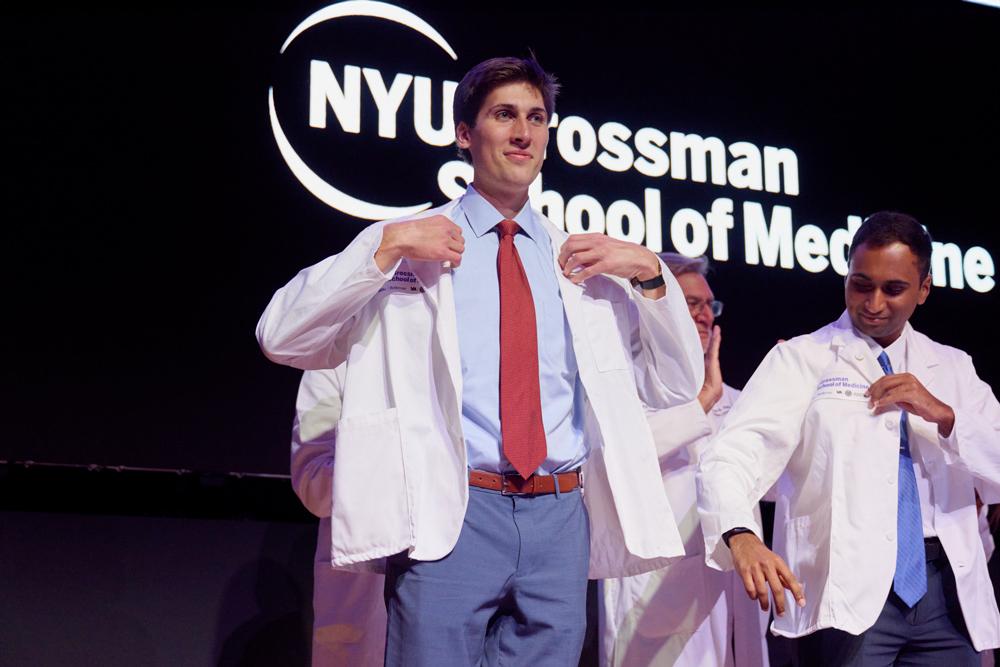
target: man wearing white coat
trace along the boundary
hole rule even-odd
[[[320,518],[314,564],[312,666],[317,667],[333,667],[343,665],[369,666],[381,664],[384,656],[386,616],[383,598],[384,576],[362,569],[355,571],[331,568],[331,515],[333,504],[333,473],[336,456],[336,428],[341,415],[345,366],[334,369],[306,371],[300,382],[292,431],[290,471],[293,490],[307,509]]]
[[[748,593],[767,609],[769,587],[777,616],[772,628],[776,634],[799,638],[801,662],[811,665],[978,665],[977,652],[1000,645],[1000,621],[977,528],[976,486],[992,495],[1000,486],[1000,406],[989,386],[979,379],[968,354],[933,341],[913,329],[907,320],[929,294],[931,239],[915,219],[903,214],[883,212],[870,216],[857,231],[849,252],[849,270],[845,283],[846,311],[837,321],[813,333],[781,343],[770,352],[749,381],[699,468],[699,504],[709,564],[737,569]],[[782,472],[776,514],[785,526],[775,531],[775,554],[763,545],[751,508]]]
[[[678,286],[653,253],[643,247],[597,234],[566,236],[526,203],[528,188],[542,167],[555,94],[555,81],[531,59],[501,58],[478,64],[460,82],[455,95],[456,143],[473,164],[474,181],[465,195],[420,219],[370,225],[342,252],[303,271],[274,296],[258,325],[258,340],[269,359],[303,369],[333,368],[346,361],[342,417],[338,426],[331,520],[333,566],[365,564],[386,570],[387,664],[577,664],[584,633],[586,579],[637,573],[660,567],[684,551],[657,473],[656,454],[642,405],[664,408],[693,400],[703,383],[703,365],[697,336]],[[580,493],[581,467],[585,473],[585,505]]]
[[[680,285],[705,353],[705,382],[695,402],[663,410],[650,410],[648,417],[656,444],[664,486],[685,544],[685,557],[661,570],[601,581],[601,664],[611,667],[673,666],[678,667],[765,667],[769,664],[765,634],[768,616],[746,597],[732,572],[719,572],[705,564],[703,537],[697,517],[695,474],[699,458],[741,392],[723,382],[719,356],[722,333],[714,319],[723,311],[706,278],[709,263],[706,257],[691,258],[675,253],[661,253],[661,257]]]

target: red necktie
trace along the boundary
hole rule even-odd
[[[515,221],[507,219],[497,225],[500,236],[497,264],[500,298],[500,417],[503,453],[521,477],[526,479],[533,474],[546,457],[546,441],[541,409],[536,319],[530,287],[513,238],[520,229]]]

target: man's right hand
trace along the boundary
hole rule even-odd
[[[749,598],[758,600],[762,611],[769,611],[768,586],[770,586],[775,604],[775,614],[783,617],[785,609],[785,589],[791,591],[799,607],[804,607],[806,603],[804,589],[782,558],[766,547],[754,533],[739,533],[729,538],[729,545],[736,571],[742,579]]]
[[[438,215],[430,217],[387,224],[383,229],[382,241],[373,259],[384,274],[402,258],[415,260],[448,262],[454,267],[459,266],[464,248],[464,241],[460,227],[444,216]]]

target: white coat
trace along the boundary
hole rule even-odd
[[[761,363],[701,461],[699,473],[699,505],[709,565],[731,568],[731,555],[721,538],[723,532],[740,525],[762,533],[751,509],[782,473],[775,515],[786,522],[775,527],[775,548],[804,585],[807,605],[799,609],[786,592],[786,614],[773,622],[773,633],[795,638],[829,626],[858,635],[874,624],[889,593],[895,568],[899,409],[879,415],[872,414],[862,393],[884,375],[868,344],[854,332],[846,312],[836,323],[776,346]],[[968,354],[933,341],[906,325],[908,369],[932,394],[953,408],[957,419],[948,439],[938,436],[936,425],[910,414],[909,442],[916,464],[922,466],[930,480],[935,529],[954,570],[963,615],[976,650],[1000,646],[1000,621],[978,528],[974,484],[992,495],[1000,482],[1000,407],[989,386],[978,378]]]
[[[698,460],[738,396],[738,390],[724,384],[723,395],[706,416],[699,401],[666,410],[650,411],[648,418],[654,434],[663,482],[685,544],[685,557],[660,570],[601,582],[600,637],[600,663],[606,666],[765,667],[769,664],[765,636],[768,618],[746,594],[733,572],[721,572],[705,565],[704,544],[697,514],[695,474]]]
[[[291,461],[291,478],[294,491],[307,509],[320,518],[314,565],[312,667],[334,667],[342,665],[382,665],[384,657],[387,617],[383,600],[384,576],[371,572],[352,572],[331,568],[331,526],[333,469],[336,453],[336,427],[341,415],[345,368],[341,366],[334,370],[308,371],[303,374],[296,402],[296,414],[292,432]]]
[[[468,497],[467,454],[461,427],[462,380],[451,272],[438,262],[402,261],[386,276],[373,261],[385,222],[364,229],[343,252],[304,270],[276,293],[258,323],[257,337],[266,355],[274,361],[305,369],[324,369],[347,363],[342,417],[338,427],[331,518],[332,560],[335,567],[362,564],[378,569],[381,558],[404,550],[416,560],[439,560],[452,550],[462,526]],[[664,407],[693,401],[703,382],[702,348],[679,286],[666,269],[667,296],[649,300],[622,279],[598,275],[580,287],[563,278],[556,261],[565,234],[542,218],[553,242],[553,260],[585,395],[585,434],[591,451],[584,469],[585,498],[591,521],[591,578],[632,574],[662,566],[684,552],[657,469],[655,449],[642,404]],[[451,215],[458,199],[427,214]]]

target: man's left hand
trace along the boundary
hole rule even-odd
[[[713,406],[720,400],[723,394],[723,381],[719,359],[719,353],[721,342],[721,328],[715,324],[711,333],[708,345],[708,350],[705,354],[705,381],[697,397],[706,415]]]
[[[867,393],[870,405],[876,414],[880,414],[895,405],[930,422],[937,424],[939,434],[944,437],[948,437],[953,429],[955,417],[953,409],[930,393],[914,375],[907,373],[886,375],[873,383]]]
[[[653,252],[646,248],[634,243],[618,240],[599,233],[571,234],[562,246],[558,260],[565,276],[574,284],[581,284],[588,278],[600,274],[605,274],[628,279],[650,280],[660,274],[661,269],[659,260]]]

